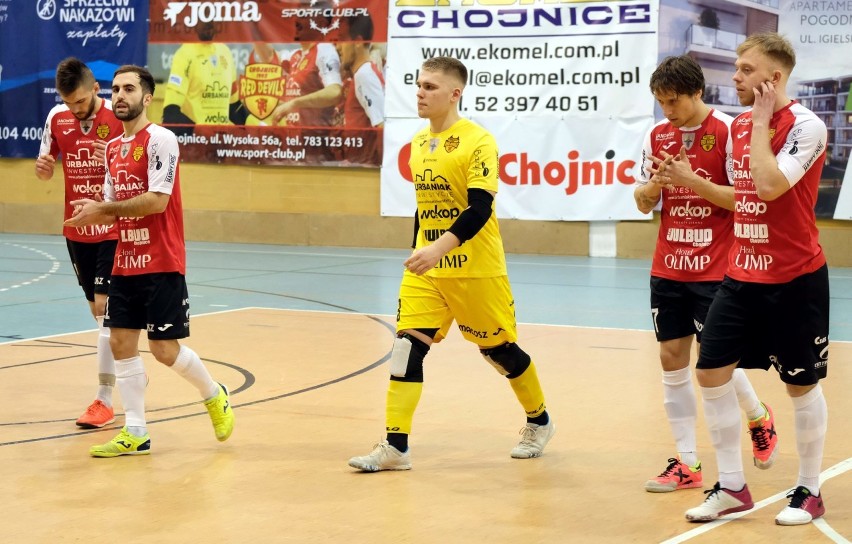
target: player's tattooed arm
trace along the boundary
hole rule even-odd
[[[653,177],[647,184],[637,186],[634,192],[634,197],[638,209],[643,213],[650,213],[661,199],[661,193],[662,187],[656,183]]]

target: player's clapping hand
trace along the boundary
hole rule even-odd
[[[663,157],[662,159],[652,155],[650,157],[654,165],[648,167],[648,170],[652,175],[649,181],[652,183],[663,186],[670,185],[666,180],[666,171],[670,165],[674,157],[662,151]]]
[[[70,205],[73,207],[72,216],[64,222],[64,226],[77,227],[98,224],[111,224],[115,222],[115,216],[107,215],[100,210],[101,202],[89,198],[70,201]]]
[[[102,140],[96,140],[92,142],[93,152],[93,156],[100,164],[105,164],[105,156],[106,142]]]
[[[664,171],[659,175],[660,179],[659,183],[670,186],[679,186],[690,187],[694,184],[695,176],[690,161],[686,152],[686,147],[682,146],[678,154],[673,156],[663,152],[663,155],[666,161]]]

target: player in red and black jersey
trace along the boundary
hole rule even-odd
[[[174,133],[147,120],[147,108],[153,99],[154,79],[146,69],[138,66],[123,66],[116,71],[112,86],[115,115],[122,121],[124,133],[107,144],[104,201],[81,199],[70,203],[76,208],[66,225],[75,227],[99,224],[117,224],[119,237],[104,324],[111,328],[111,348],[116,361],[116,376],[126,412],[126,425],[112,441],[90,448],[90,455],[97,457],[149,454],[151,443],[146,427],[144,400],[146,381],[144,365],[138,349],[139,332],[146,329],[151,353],[160,362],[170,367],[197,388],[205,402],[218,440],[225,441],[233,430],[234,418],[227,389],[213,380],[197,354],[177,341],[189,336],[189,300],[185,277],[185,247],[180,186],[178,141]]]
[[[734,242],[729,253],[726,277],[720,286],[705,323],[697,373],[719,469],[719,480],[701,505],[686,512],[687,520],[705,521],[753,507],[738,450],[739,433],[732,376],[735,368],[775,368],[795,406],[796,450],[799,455],[798,478],[789,504],[774,519],[780,525],[803,525],[823,515],[825,508],[820,491],[820,474],[827,424],[827,406],[819,381],[827,376],[828,355],[829,289],[826,261],[819,243],[814,210],[821,171],[826,158],[827,130],[823,120],[786,95],[786,86],[795,63],[795,51],[788,41],[774,32],[749,36],[739,47],[733,78],[741,104],[752,107],[732,121],[732,151],[729,168],[734,185]]]
[[[52,108],[48,115],[35,168],[36,177],[43,180],[51,179],[54,173],[56,159],[61,155],[65,186],[64,220],[71,217],[72,209],[70,202],[82,198],[100,198],[103,189],[104,171],[104,151],[107,141],[119,135],[123,129],[121,123],[113,114],[110,101],[98,97],[100,87],[91,70],[80,59],[68,58],[59,63],[56,72],[56,88],[62,103]],[[116,228],[104,225],[90,225],[81,227],[64,226],[63,232],[73,268],[99,329],[97,345],[98,377],[99,385],[96,398],[76,421],[77,425],[84,428],[99,428],[115,420],[112,399],[115,382],[115,365],[109,345],[109,329],[102,324],[117,236]]]
[[[651,492],[668,492],[702,486],[701,464],[696,449],[697,405],[689,363],[693,335],[700,344],[707,313],[726,268],[726,255],[733,241],[733,188],[727,175],[726,160],[731,147],[730,130],[731,117],[708,107],[703,101],[705,81],[701,68],[690,56],[665,58],[652,75],[649,85],[666,118],[655,125],[645,138],[642,163],[635,195],[638,208],[646,213],[660,205],[660,226],[651,271],[651,311],[656,336],[659,343],[665,411],[679,453],[660,475],[646,482],[645,489]],[[777,436],[765,441],[757,440],[774,427],[771,411],[758,398],[743,371],[738,369],[733,376],[739,404],[747,415],[752,433],[755,464],[766,469],[773,463]]]

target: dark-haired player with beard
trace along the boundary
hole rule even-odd
[[[73,210],[70,202],[83,198],[100,198],[104,177],[104,151],[107,141],[121,134],[123,124],[114,116],[110,101],[98,97],[100,87],[90,68],[79,59],[71,57],[60,62],[56,71],[56,89],[62,102],[50,111],[46,121],[38,158],[35,163],[35,172],[38,179],[47,180],[52,178],[57,157],[61,154],[65,186],[64,220],[70,218]],[[99,428],[115,421],[112,399],[115,382],[115,365],[109,345],[110,330],[103,324],[107,295],[117,238],[117,231],[113,226],[97,225],[75,227],[65,225],[63,231],[74,272],[88,302],[90,310],[98,325],[97,356],[99,385],[96,398],[76,421],[77,425],[84,428]]]
[[[233,429],[234,417],[227,389],[213,380],[198,355],[177,340],[189,337],[189,299],[185,277],[186,261],[180,184],[178,143],[174,133],[147,120],[147,109],[153,99],[155,81],[144,67],[125,65],[116,70],[111,89],[116,117],[123,123],[123,134],[108,143],[106,151],[106,174],[104,184],[104,201],[82,199],[70,203],[76,208],[66,225],[77,226],[116,223],[120,234],[104,322],[111,330],[110,344],[115,358],[117,383],[126,410],[125,427],[110,442],[89,448],[93,457],[150,454],[151,442],[146,426],[144,399],[146,381],[144,364],[138,349],[140,331],[146,329],[150,352],[160,362],[171,368],[198,389],[210,416],[218,441],[227,440]]]
[[[342,108],[344,129],[359,129],[358,134],[364,134],[362,148],[346,148],[344,157],[349,163],[380,165],[382,153],[381,132],[385,122],[384,107],[384,77],[380,68],[372,59],[371,42],[373,35],[373,23],[369,15],[348,17],[345,34],[350,41],[340,41],[337,46],[341,61],[341,73],[344,78],[344,86]]]

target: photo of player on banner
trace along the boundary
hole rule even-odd
[[[384,112],[384,70],[387,29],[387,4],[373,0],[244,2],[237,7],[202,9],[197,5],[152,0],[149,62],[155,78],[166,82],[163,98],[162,122],[177,132],[183,157],[188,161],[240,164],[377,167],[381,165]]]

